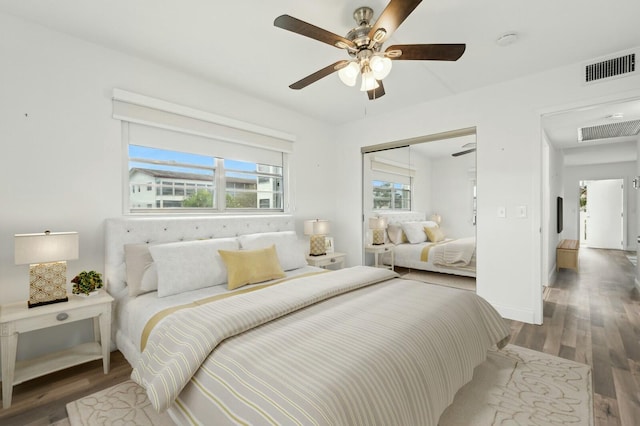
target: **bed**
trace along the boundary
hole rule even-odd
[[[462,238],[447,238],[440,234],[432,239],[424,230],[425,226],[432,229],[440,229],[436,223],[426,220],[424,213],[416,212],[396,212],[390,213],[380,212],[378,216],[386,218],[388,224],[386,240],[394,244],[394,262],[395,266],[434,272],[472,277],[476,277],[476,243],[475,236]],[[380,258],[383,264],[391,265],[391,255],[387,253]],[[413,241],[407,241],[407,235],[411,235]]]
[[[291,215],[261,217],[122,218],[108,219],[105,226],[106,256],[105,273],[108,291],[116,298],[114,329],[116,345],[135,369],[131,377],[145,388],[152,404],[159,411],[167,410],[177,424],[417,424],[436,425],[441,413],[451,403],[457,390],[471,379],[474,367],[485,360],[488,347],[505,345],[510,331],[501,317],[485,300],[472,293],[398,278],[395,272],[361,265],[329,272],[304,265],[292,269],[296,255],[281,250],[281,235],[291,244],[294,224]],[[198,262],[198,254],[190,250],[199,245],[205,251],[223,244],[233,244],[234,240],[243,241],[242,250],[215,249],[223,256],[269,251],[276,254],[285,276],[228,290],[228,284],[236,281],[234,264],[225,261],[227,282],[213,286],[166,291],[164,275],[190,283],[198,280],[198,272],[177,271],[175,261]],[[158,279],[158,289],[130,296],[126,261],[130,253],[124,249],[149,244]],[[266,248],[255,248],[266,241],[275,243]]]

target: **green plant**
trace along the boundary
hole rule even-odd
[[[72,292],[75,294],[80,294],[82,293],[87,295],[91,292],[98,289],[103,287],[103,283],[101,274],[95,271],[82,271],[75,277],[71,281],[73,284]]]

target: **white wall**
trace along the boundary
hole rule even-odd
[[[120,122],[111,118],[112,109],[111,94],[115,87],[296,135],[291,164],[292,189],[296,197],[292,207],[298,232],[302,235],[302,220],[321,216],[335,222],[333,192],[336,186],[333,169],[335,134],[333,128],[298,114],[179,72],[106,49],[0,13],[0,86],[0,116],[2,120],[0,135],[3,153],[0,157],[0,176],[3,208],[0,212],[0,298],[2,304],[28,300],[28,265],[13,265],[13,234],[43,231],[78,231],[80,235],[80,259],[68,262],[68,279],[83,270],[103,271],[104,258],[103,239],[103,222],[105,218],[122,215],[122,171],[124,154],[122,149]],[[61,330],[29,333],[19,339],[19,358],[66,347],[91,337],[90,323],[65,325]],[[338,248],[345,244],[341,233],[335,233],[335,242]]]
[[[624,199],[623,212],[625,216],[624,221],[624,240],[626,250],[635,250],[637,230],[637,215],[636,200],[639,192],[633,188],[632,181],[636,173],[636,161],[631,162],[565,167],[563,184],[565,196],[564,201],[564,224],[565,228],[562,234],[562,238],[574,239],[579,240],[579,181],[585,180],[624,179],[624,190],[623,195]]]
[[[432,169],[430,178],[431,190],[431,203],[427,218],[434,213],[440,214],[442,218],[441,226],[446,237],[451,238],[462,238],[475,236],[475,227],[473,223],[472,186],[472,181],[475,177],[475,155],[471,154],[457,157],[444,157],[432,160]]]
[[[633,241],[636,241],[636,243],[630,242],[630,250],[635,251],[637,255],[640,248],[640,196],[638,193],[639,189],[635,189],[636,193],[636,230],[637,232]],[[636,261],[636,269],[635,284],[639,291],[640,289],[640,262]],[[640,156],[638,156],[636,163],[636,173],[634,177],[640,179]],[[637,147],[639,153],[640,151],[640,135],[637,141]]]
[[[554,148],[548,141],[546,134],[543,131],[542,140],[543,150],[547,156],[547,178],[542,180],[546,182],[546,188],[542,187],[543,195],[547,196],[546,201],[543,205],[542,218],[543,216],[543,224],[542,229],[546,231],[543,235],[543,241],[546,245],[546,250],[543,251],[544,258],[542,280],[543,278],[543,285],[548,285],[554,282],[556,270],[556,248],[565,233],[564,228],[561,234],[557,232],[557,197],[565,197],[563,175],[563,152]],[[563,229],[567,222],[563,220]]]
[[[349,194],[359,191],[360,183],[353,170],[353,164],[358,164],[361,141],[366,141],[368,145],[475,126],[477,130],[478,223],[477,230],[478,245],[477,292],[491,303],[507,318],[537,323],[542,322],[541,273],[541,114],[594,103],[598,101],[636,96],[640,91],[640,75],[582,87],[580,80],[580,66],[578,64],[456,95],[384,116],[367,117],[363,120],[345,125],[339,131],[340,144],[345,148],[335,168],[339,181],[344,182],[336,196],[342,213],[338,221],[337,232],[348,237],[349,246],[344,248],[350,257],[359,252],[360,230],[357,204]],[[515,217],[516,206],[526,206],[527,218]],[[496,212],[501,205],[507,208],[507,218],[498,218]],[[390,81],[386,96],[394,96]]]

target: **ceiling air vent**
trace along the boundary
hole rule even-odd
[[[579,128],[578,131],[578,142],[585,142],[600,139],[634,136],[639,134],[640,130],[640,120],[633,120],[629,121]]]
[[[636,52],[613,57],[610,57],[600,61],[588,64],[584,66],[584,83],[587,84],[598,82],[614,78],[626,76],[634,74],[636,71]]]

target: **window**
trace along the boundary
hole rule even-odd
[[[373,209],[377,210],[381,209],[404,210],[411,210],[411,185],[377,180],[372,181],[373,197]]]
[[[221,116],[114,88],[113,97],[113,117],[122,123],[123,146],[128,154],[125,165],[128,172],[125,196],[125,212],[147,212],[167,210],[174,212],[206,211],[217,212],[241,211],[252,212],[283,212],[289,203],[288,184],[288,154],[293,151],[294,136],[269,128]]]
[[[268,165],[245,161],[232,160],[157,148],[129,144],[129,183],[132,189],[129,201],[131,211],[147,210],[151,205],[156,209],[173,210],[200,209],[223,210],[283,210],[283,167],[279,165]],[[219,191],[225,196],[221,200],[217,200]],[[144,192],[139,191],[144,185],[148,190]]]

